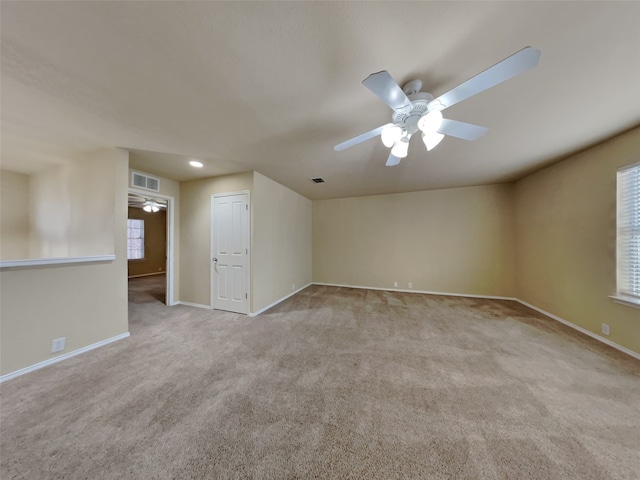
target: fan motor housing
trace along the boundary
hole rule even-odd
[[[407,111],[395,111],[392,115],[392,122],[396,125],[400,126],[404,128],[415,123],[416,128],[417,130],[417,122],[424,114],[428,112],[428,104],[435,98],[430,93],[422,92],[418,92],[408,96],[412,103],[412,108]],[[408,121],[410,117],[416,117],[409,121]]]

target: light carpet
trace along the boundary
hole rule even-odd
[[[160,302],[163,277],[131,279],[130,314],[131,337],[9,381],[1,386],[1,479],[296,479],[319,478],[354,479],[638,479],[640,475],[640,362],[514,302],[317,286],[311,286],[256,318],[183,306],[167,307]]]

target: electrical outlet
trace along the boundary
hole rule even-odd
[[[393,282],[394,286],[394,287],[398,287],[398,282],[396,281]]]
[[[410,289],[414,288],[412,286],[412,282],[409,282],[408,284],[408,288]]]
[[[294,291],[295,289],[295,284],[292,284],[291,290]]]
[[[63,338],[54,339],[52,342],[51,353],[54,353],[62,351],[65,349],[66,337],[61,337]]]
[[[603,334],[609,336],[610,334],[610,328],[608,324],[604,323],[602,323],[601,326],[601,330]]]

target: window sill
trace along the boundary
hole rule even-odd
[[[640,309],[640,299],[637,299],[633,297],[614,295],[612,295],[608,297],[611,298],[614,302],[631,307]]]

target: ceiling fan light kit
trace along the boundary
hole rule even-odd
[[[423,133],[428,134],[438,132],[442,124],[443,120],[443,116],[440,110],[434,110],[427,113],[420,117],[418,121],[418,127]]]
[[[402,137],[394,144],[391,150],[391,154],[399,158],[404,158],[408,155],[409,137]]]
[[[150,213],[155,213],[159,211],[160,209],[160,205],[154,201],[148,200],[150,201],[146,201],[143,207],[143,210]]]
[[[393,110],[392,122],[336,145],[333,150],[341,151],[380,135],[384,146],[391,149],[386,165],[391,166],[399,164],[401,159],[408,155],[408,146],[412,135],[420,131],[427,151],[432,150],[441,142],[445,135],[471,141],[477,140],[487,132],[489,128],[444,118],[442,111],[468,98],[516,76],[536,66],[541,52],[531,47],[526,47],[442,95],[436,98],[428,92],[421,92],[422,84],[420,80],[409,81],[401,88],[386,70],[369,75],[362,83]]]
[[[389,124],[384,127],[381,134],[381,138],[382,142],[387,148],[391,148],[401,137],[403,132],[401,126],[393,125]]]
[[[430,151],[438,145],[444,137],[444,134],[439,133],[436,131],[432,132],[422,134],[422,139],[428,152]]]

